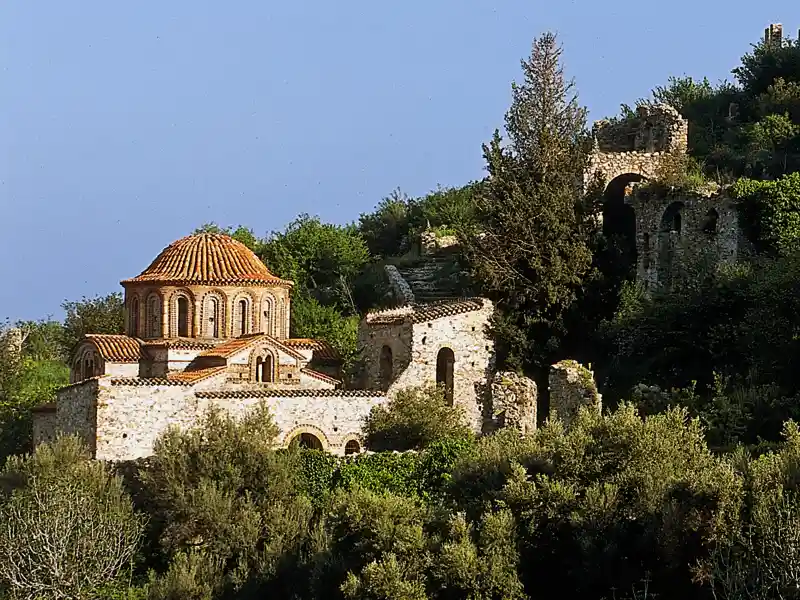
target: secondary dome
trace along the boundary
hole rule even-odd
[[[152,283],[171,285],[225,285],[248,286],[256,285],[277,286],[291,286],[292,282],[275,277],[252,251],[243,244],[226,235],[214,233],[200,233],[185,237],[174,242],[164,249],[144,271],[136,277],[122,281],[121,283]]]

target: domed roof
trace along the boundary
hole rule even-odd
[[[291,286],[292,282],[275,277],[253,252],[243,244],[226,235],[214,233],[200,233],[185,237],[174,242],[164,249],[140,275],[120,283],[155,283],[165,285],[224,285],[247,286]]]

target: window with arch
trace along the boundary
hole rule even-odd
[[[177,315],[177,333],[178,337],[190,337],[190,320],[189,299],[184,296],[179,296],[176,301]]]
[[[455,359],[453,349],[446,347],[442,347],[437,354],[436,375],[436,385],[444,388],[445,398],[448,404],[452,406],[454,399],[454,365]]]
[[[344,454],[349,455],[358,454],[360,451],[360,443],[356,440],[350,440],[345,444]]]
[[[96,372],[95,368],[96,366],[94,354],[93,352],[87,352],[83,355],[80,373],[80,379],[83,380],[88,379],[95,376]]]
[[[149,297],[146,304],[146,337],[151,338],[159,338],[162,334],[162,306],[160,297],[154,294]]]
[[[271,336],[275,336],[275,325],[274,321],[275,317],[275,298],[270,294],[265,294],[262,299],[262,326],[261,328],[263,332]]]
[[[129,328],[129,334],[135,337],[139,337],[139,317],[140,305],[138,296],[133,296],[130,303]]]
[[[382,388],[387,389],[391,384],[393,377],[393,357],[391,348],[388,345],[384,345],[381,350],[380,359],[380,383]]]
[[[234,336],[237,337],[250,333],[250,304],[247,298],[242,297],[242,298],[237,299],[234,308]]]
[[[256,358],[254,368],[255,382],[260,383],[271,383],[275,380],[273,376],[274,370],[274,359],[272,355],[268,353],[263,356],[259,356]]]
[[[222,303],[219,297],[215,295],[210,295],[206,297],[204,311],[205,330],[204,333],[205,337],[218,338],[221,336],[222,319],[221,315],[222,311]]]

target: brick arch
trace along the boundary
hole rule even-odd
[[[186,299],[187,305],[187,313],[186,317],[187,323],[187,337],[194,337],[195,329],[194,325],[196,308],[195,305],[195,297],[191,290],[187,288],[181,288],[171,293],[167,306],[169,329],[170,337],[180,337],[179,318],[179,303],[180,299]]]
[[[222,338],[227,337],[226,317],[227,313],[227,296],[222,290],[216,289],[208,291],[201,296],[200,307],[200,316],[199,321],[200,337],[217,337]],[[218,308],[217,321],[216,328],[217,332],[217,336],[209,335],[211,326],[209,319],[212,299],[216,299]]]
[[[342,453],[345,454],[347,449],[347,445],[354,442],[358,444],[358,450],[355,454],[359,454],[364,451],[365,444],[364,443],[363,437],[360,433],[354,432],[350,432],[343,437],[340,445],[342,450]]]
[[[270,346],[264,345],[255,347],[251,352],[248,359],[249,369],[249,378],[251,382],[256,382],[256,371],[259,357],[263,360],[270,358],[271,366],[268,380],[262,382],[267,383],[278,383],[278,362],[279,358],[277,353]]]
[[[72,368],[72,382],[76,382],[85,380],[100,374],[104,371],[104,362],[101,355],[92,343],[85,343],[77,352],[73,359]]]
[[[127,327],[128,335],[135,337],[140,337],[142,329],[141,319],[142,311],[142,300],[140,295],[137,291],[133,290],[130,292],[126,292],[127,316]]]
[[[319,440],[324,451],[328,451],[331,445],[327,435],[317,426],[310,424],[301,424],[290,430],[283,438],[283,446],[287,448],[294,438],[306,433],[313,435]]]
[[[277,328],[276,326],[278,319],[278,300],[272,291],[267,291],[262,294],[261,298],[259,318],[260,328],[261,331],[273,337],[277,337],[276,332]]]

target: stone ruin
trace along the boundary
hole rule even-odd
[[[728,264],[736,261],[745,242],[739,226],[735,203],[715,184],[702,191],[692,192],[644,185],[686,155],[688,146],[688,121],[674,108],[665,104],[647,104],[638,107],[634,116],[628,119],[597,121],[593,128],[593,149],[584,178],[585,188],[598,183],[602,190],[602,225],[605,235],[614,235],[623,240],[623,252],[638,280],[649,290],[672,287],[679,272],[686,271],[688,260],[709,260],[717,264]]]
[[[490,382],[491,400],[491,417],[494,428],[511,428],[523,434],[532,434],[537,429],[538,392],[536,383],[531,379],[512,372],[498,372]],[[560,419],[565,425],[569,426],[583,406],[599,412],[602,407],[602,399],[591,371],[574,360],[565,360],[551,366],[548,384],[550,399],[549,419]]]

